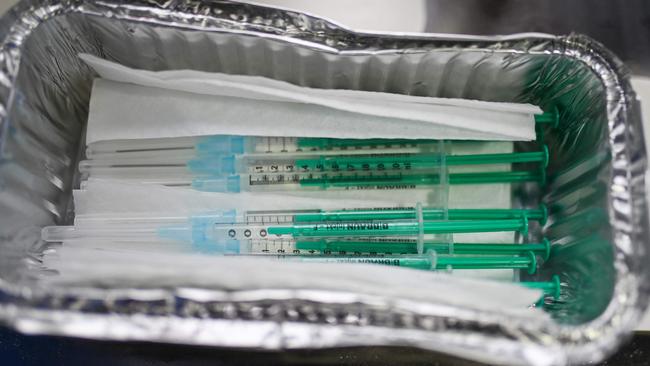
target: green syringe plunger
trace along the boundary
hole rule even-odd
[[[516,231],[521,232],[524,237],[528,235],[528,218],[524,217],[517,219],[493,220],[455,220],[419,222],[415,220],[399,221],[362,221],[315,223],[295,223],[289,226],[270,226],[267,231],[271,235],[290,235],[294,237],[319,237],[364,236],[416,236],[421,232],[425,234],[465,233],[480,232],[499,232]]]
[[[366,240],[326,240],[297,240],[295,249],[307,251],[317,251],[323,253],[339,253],[343,254],[356,253],[382,253],[405,254],[418,254],[417,242],[413,240],[370,239]],[[467,243],[456,243],[424,242],[424,252],[432,250],[440,254],[475,255],[519,255],[523,253],[532,252],[541,255],[546,261],[550,252],[550,242],[546,239],[539,243],[517,244]]]
[[[542,225],[546,222],[548,215],[546,205],[542,204],[536,209],[450,209],[446,210],[428,207],[422,208],[422,216],[424,220],[440,220],[444,219],[455,220],[489,220],[512,219],[519,219],[525,216],[530,220],[539,221]],[[361,209],[325,211],[313,213],[298,214],[294,216],[294,222],[348,221],[365,220],[400,220],[417,219],[417,213],[416,208],[406,208],[384,209]]]
[[[529,274],[534,274],[537,269],[537,263],[535,253],[529,252],[522,256],[451,256],[437,255],[435,251],[430,251],[423,254],[401,255],[352,256],[333,256],[329,255],[321,256],[316,255],[298,256],[284,255],[276,256],[276,258],[283,260],[312,263],[360,263],[377,264],[402,267],[415,269],[430,270],[471,269],[526,269]]]
[[[300,179],[300,185],[306,187],[317,187],[322,189],[326,189],[332,187],[356,187],[379,186],[385,187],[407,185],[411,186],[433,185],[437,185],[441,183],[440,174],[396,174],[389,173],[370,176],[339,175],[325,176],[317,178],[308,178]],[[545,170],[543,166],[540,169],[531,171],[483,172],[461,173],[452,173],[447,175],[449,184],[477,184],[510,183],[537,182],[543,185],[546,181]]]
[[[456,155],[448,155],[441,153],[401,154],[371,155],[348,155],[338,156],[324,155],[313,158],[296,159],[295,165],[304,169],[320,171],[364,171],[375,170],[379,171],[395,169],[429,169],[444,166],[509,164],[522,163],[532,163],[537,162],[546,167],[548,163],[549,154],[548,149],[544,144],[541,151],[491,154]]]

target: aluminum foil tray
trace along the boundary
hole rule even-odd
[[[0,20],[0,321],[25,333],[62,335],[111,340],[134,340],[270,350],[376,345],[411,346],[493,363],[555,365],[601,360],[627,338],[645,308],[648,297],[648,220],[645,187],[646,158],[639,107],[624,67],[612,54],[592,39],[577,35],[559,36],[524,34],[501,37],[359,33],[314,16],[280,9],[221,1],[23,0]],[[558,107],[562,123],[544,134],[552,156],[548,172],[550,183],[542,191],[527,187],[514,193],[520,204],[544,201],[550,209],[550,219],[542,230],[553,243],[553,258],[539,274],[538,280],[560,272],[564,288],[562,299],[545,304],[555,323],[532,324],[501,316],[432,304],[404,304],[391,296],[373,297],[356,294],[352,303],[348,294],[320,292],[262,291],[166,288],[137,289],[112,286],[89,288],[42,288],[37,279],[42,276],[40,227],[70,222],[72,216],[71,191],[75,183],[75,165],[81,155],[93,72],[76,57],[82,51],[133,67],[152,70],[185,69],[265,76],[315,88],[342,88],[428,96],[533,103],[545,108]]]

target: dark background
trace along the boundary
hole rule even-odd
[[[326,350],[308,350],[281,352],[241,351],[203,347],[195,347],[135,342],[127,343],[94,341],[69,338],[42,336],[25,336],[4,328],[0,328],[0,365],[74,365],[110,366],[116,365],[161,366],[210,365],[214,366],[275,365],[411,365],[456,366],[482,366],[478,363],[461,360],[430,352],[410,348],[392,347],[361,347]],[[637,333],[631,341],[609,360],[597,365],[606,366],[645,366],[650,364],[650,333]]]
[[[643,0],[467,0],[428,0],[427,5],[426,32],[457,33],[480,35],[508,34],[524,32],[540,32],[559,35],[574,33],[586,34],[602,43],[624,61],[635,74],[650,76],[650,1]]]

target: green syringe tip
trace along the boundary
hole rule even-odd
[[[554,128],[556,128],[559,124],[559,112],[557,108],[558,107],[553,107],[550,111],[539,114],[534,116],[535,120],[536,123],[543,124],[547,124]]]

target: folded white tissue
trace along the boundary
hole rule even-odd
[[[441,139],[527,141],[535,139],[534,115],[542,112],[538,107],[526,104],[485,102],[473,100],[412,96],[378,92],[308,88],[257,76],[233,75],[186,70],[153,72],[133,69],[88,55],[80,56],[104,78],[95,81],[90,105],[87,143],[104,140],[212,135],[294,136],[299,137]]]

